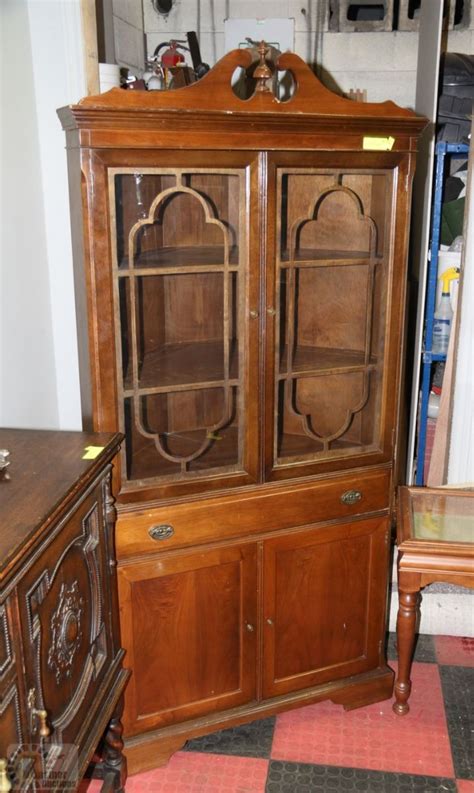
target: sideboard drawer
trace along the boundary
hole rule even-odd
[[[305,484],[295,485],[291,488],[263,487],[250,493],[243,493],[205,499],[192,503],[185,502],[138,511],[119,512],[116,539],[117,555],[119,559],[202,543],[285,529],[335,519],[355,516],[388,509],[390,472],[386,469],[372,471]]]

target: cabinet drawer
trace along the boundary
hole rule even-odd
[[[193,503],[184,503],[119,514],[117,525],[117,556],[122,559],[137,555],[152,553],[162,550],[263,532],[273,531],[340,518],[350,517],[386,509],[389,505],[390,470],[384,469],[291,486],[260,488],[248,493],[232,494],[224,497],[204,499]]]

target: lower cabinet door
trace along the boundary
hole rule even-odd
[[[377,668],[380,662],[382,638],[384,634],[389,542],[388,519],[375,518],[293,533],[264,542],[264,628],[263,696],[269,698]]]
[[[119,595],[121,614],[122,644],[126,650],[126,664],[134,670],[126,694],[124,722],[126,736],[243,704],[256,698],[257,609],[257,552],[255,543],[217,549],[159,555],[150,560],[119,565]]]

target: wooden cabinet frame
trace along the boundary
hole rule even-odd
[[[262,43],[256,92],[246,101],[233,94],[230,80],[236,68],[250,69],[252,55],[243,49],[228,53],[202,81],[177,91],[147,92],[114,90],[59,111],[68,139],[84,416],[97,430],[127,429],[122,397],[135,399],[145,440],[126,439],[121,474],[115,481],[118,504],[117,542],[123,639],[134,675],[126,709],[128,756],[132,771],[157,765],[189,737],[326,697],[352,708],[390,696],[393,680],[382,650],[388,573],[387,528],[393,500],[401,405],[409,212],[417,139],[426,121],[392,103],[356,103],[330,93],[297,56],[286,52],[271,68]],[[139,706],[150,683],[136,659],[146,648],[140,632],[143,619],[132,603],[153,592],[164,603],[167,576],[176,575],[168,612],[156,617],[157,631],[182,598],[190,605],[212,589],[213,573],[188,587],[192,570],[219,569],[225,579],[225,564],[241,555],[245,595],[239,630],[248,632],[229,660],[228,670],[242,669],[239,694],[206,695],[206,672],[186,700],[185,654],[196,667],[197,639],[183,635],[182,686],[172,703],[154,681],[150,713]],[[306,621],[305,604],[297,601],[295,619],[314,646],[306,669],[267,622],[273,601],[292,603],[293,566],[311,566],[315,547],[322,553],[319,575],[332,586],[341,574],[343,549],[367,570],[368,585],[357,590],[355,609],[346,598],[327,648],[317,646],[315,626]],[[296,89],[288,101],[278,101],[269,86],[267,68],[292,72]],[[226,425],[221,419],[224,394],[228,410],[229,387],[243,387],[244,396]],[[199,367],[203,348],[224,351],[224,366]],[[288,572],[275,584],[275,563],[286,548]],[[351,619],[360,625],[347,644],[339,625]],[[156,639],[152,646],[168,665],[171,645]],[[255,615],[255,633],[244,628],[247,608]],[[143,375],[143,362],[151,349],[156,364]],[[232,370],[230,348],[239,344],[238,367]],[[316,611],[323,623],[330,604],[318,602]],[[133,344],[133,379],[124,365]],[[152,462],[153,442],[167,464]],[[135,279],[135,287],[116,287],[119,280]],[[235,191],[232,174],[240,174],[242,189]],[[145,185],[139,197],[129,178]],[[199,467],[194,463],[199,442],[203,451]],[[288,655],[288,669],[281,665],[283,651]],[[282,606],[279,622],[289,620]],[[209,635],[203,615],[202,636]]]

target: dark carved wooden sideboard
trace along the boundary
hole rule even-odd
[[[1,430],[0,445],[11,453],[1,457],[10,462],[0,475],[0,791],[73,791],[83,776],[100,742],[102,748],[95,758],[94,774],[104,779],[103,790],[123,791],[127,767],[122,754],[121,698],[129,675],[122,667],[124,651],[120,649],[114,542],[115,510],[111,490],[112,461],[123,437],[119,434],[17,430]]]

